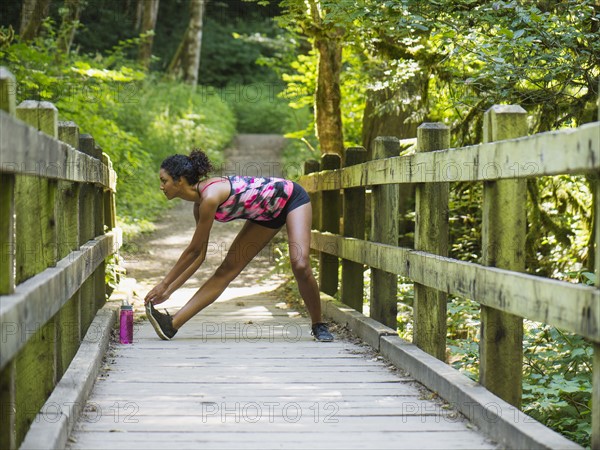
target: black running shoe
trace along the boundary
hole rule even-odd
[[[172,318],[165,309],[166,314],[161,313],[156,310],[153,305],[151,301],[146,304],[146,313],[149,320],[159,337],[164,340],[169,340],[174,337],[177,331],[172,325]]]
[[[330,342],[334,340],[333,335],[329,331],[328,327],[326,323],[317,323],[312,325],[312,334],[317,341],[326,342]]]

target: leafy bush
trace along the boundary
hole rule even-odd
[[[591,412],[593,351],[592,346],[581,337],[563,332],[555,328],[526,321],[524,326],[527,330],[524,345],[525,370],[523,385],[523,408],[524,412],[582,445],[589,446],[591,435]]]
[[[123,42],[104,55],[64,55],[57,51],[52,21],[46,21],[44,36],[25,44],[17,39],[0,48],[0,64],[7,66],[17,79],[17,97],[19,101],[27,99],[52,101],[59,110],[60,120],[74,121],[80,128],[80,132],[92,134],[99,146],[110,156],[117,174],[117,211],[120,223],[128,230],[139,230],[161,210],[167,206],[164,197],[159,191],[157,178],[158,166],[164,157],[173,153],[188,153],[192,147],[202,147],[217,164],[221,161],[221,150],[231,139],[235,131],[235,117],[226,103],[203,95],[202,89],[193,92],[190,87],[173,82],[161,81],[143,72],[135,63],[127,59],[126,50],[139,42],[135,39]]]
[[[119,120],[125,129],[139,136],[143,147],[151,156],[154,163],[159,164],[166,156],[176,153],[188,153],[191,148],[200,147],[209,155],[215,164],[222,162],[221,150],[232,140],[236,129],[234,114],[226,103],[220,100],[218,95],[207,95],[205,87],[200,86],[195,90],[187,85],[170,81],[163,81],[150,77],[140,85],[134,102],[120,105]]]

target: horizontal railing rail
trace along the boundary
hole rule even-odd
[[[478,145],[379,159],[335,170],[321,171],[302,176],[302,186],[310,193],[327,190],[336,190],[355,187],[391,184],[472,181],[487,181],[503,179],[536,177],[548,175],[592,173],[600,169],[600,123],[590,123],[576,129],[568,129]]]

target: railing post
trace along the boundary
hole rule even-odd
[[[96,185],[92,185],[92,194],[94,198],[94,210],[93,214],[94,222],[94,238],[104,234],[105,217],[104,216],[104,189],[101,187]],[[104,259],[94,272],[93,276],[95,287],[95,300],[94,317],[97,310],[102,307],[106,300],[106,283],[105,279],[106,267],[106,262]],[[96,143],[93,156],[101,162],[103,159],[103,152],[101,147]]]
[[[526,179],[509,180],[484,181],[483,194],[482,255],[484,265],[523,272],[525,268],[525,249],[527,200]],[[487,307],[481,306],[480,376],[480,383],[503,399],[516,407],[520,407],[522,392],[522,360],[523,322],[522,318]],[[526,111],[518,105],[505,106],[495,105],[486,112],[484,118],[484,143],[527,135],[527,120]]]
[[[82,245],[95,237],[94,213],[96,209],[96,196],[94,195],[95,187],[87,183],[81,183],[79,190],[79,245]],[[80,304],[81,326],[81,336],[85,335],[96,313],[96,293],[95,276],[93,275],[85,281],[80,289],[81,300]],[[97,153],[95,141],[91,135],[82,133],[79,137],[79,150],[88,155],[94,157]]]
[[[80,187],[79,210],[79,245],[83,245],[89,240],[94,238],[95,230],[93,215],[95,208],[95,199],[93,193],[94,187],[88,184],[84,183]],[[96,147],[95,142],[92,136],[88,134],[81,134],[79,137],[79,149],[81,152],[93,157],[96,152]]]
[[[0,295],[6,295],[14,292],[15,284],[15,222],[14,218],[15,210],[15,175],[0,173],[0,240],[2,247],[0,258]],[[0,448],[14,449],[18,447],[16,437],[16,416],[15,412],[16,398],[16,362],[14,358],[0,373],[0,431]],[[4,67],[0,67],[0,108],[12,116],[16,115],[16,81],[14,75]],[[16,332],[17,324],[12,324]]]
[[[0,295],[10,294],[14,292],[15,284],[15,222],[14,218],[15,204],[15,176],[11,174],[0,174],[0,227],[1,237],[0,278]]]
[[[58,258],[61,259],[79,247],[79,187],[77,183],[68,182],[60,180],[58,184],[58,195],[56,204],[57,208],[57,225],[59,240]],[[73,122],[59,122],[58,133],[59,139],[77,150],[79,146],[79,127]]]
[[[336,234],[339,234],[340,214],[340,192],[336,190],[326,190],[321,193],[320,211],[319,215],[321,220],[319,230]],[[338,289],[338,278],[339,260],[337,256],[320,251],[319,260],[319,282],[320,290],[329,295],[335,295]],[[335,170],[340,168],[340,156],[332,153],[322,155],[321,164],[321,170]]]
[[[311,200],[312,208],[312,223],[311,227],[314,231],[319,228],[320,220],[320,198],[319,193],[310,193],[309,196]],[[319,161],[315,160],[309,160],[304,162],[304,174],[306,175],[320,171],[320,165]]]
[[[112,230],[116,225],[116,209],[115,196],[113,191],[109,190],[105,190],[103,193],[104,215],[104,225],[108,228],[106,229]],[[102,160],[105,165],[110,172],[113,169],[112,162],[107,154],[103,152]]]
[[[17,252],[16,271],[16,285],[50,266],[55,266],[57,259],[57,249],[55,203],[57,188],[57,182],[52,180],[45,180],[44,175],[49,168],[40,166],[33,160],[32,166],[26,168],[32,175],[20,175],[16,177],[15,195],[16,199],[16,248]],[[58,111],[52,103],[28,100],[21,103],[16,109],[16,117],[40,131],[54,138],[58,138]]]
[[[55,264],[57,259],[55,201],[58,182],[44,179],[43,176],[48,167],[30,167],[31,175],[16,175],[15,190],[16,239],[16,280],[17,284]],[[31,422],[56,384],[58,363],[57,334],[58,323],[55,316],[38,330],[35,336],[28,340],[27,346],[15,357],[15,424],[16,442],[21,443]],[[58,111],[51,102],[24,101],[16,109],[17,117],[40,131],[57,139],[58,131]]]
[[[448,256],[448,211],[449,185],[446,181],[435,183],[420,183],[416,187],[415,249],[442,256]],[[414,283],[414,343],[423,350],[441,360],[445,362],[446,350],[447,312],[447,294],[425,286]],[[426,152],[450,148],[450,129],[442,123],[424,123],[417,129],[417,152]]]
[[[94,185],[93,187],[94,203],[95,208],[94,211],[94,237],[99,236],[104,234],[104,226],[105,222],[104,213],[104,206],[103,193],[104,191],[102,187]],[[101,162],[103,161],[103,152],[101,147],[96,143],[94,157]]]
[[[78,249],[79,245],[79,184],[67,181],[58,180],[58,192],[56,204],[58,255],[59,260],[65,257],[71,252]],[[60,378],[72,360],[78,349],[81,338],[81,318],[80,291],[77,291],[60,310],[58,314],[58,328],[60,351],[58,358],[57,377]],[[73,122],[59,122],[58,129],[58,138],[75,149],[79,147],[79,127]]]
[[[16,272],[16,284],[22,282],[50,266],[54,266],[57,260],[56,237],[56,221],[54,204],[56,195],[57,182],[44,179],[43,174],[50,168],[38,166],[34,160],[31,167],[27,168],[32,174],[16,176],[16,247],[17,251]],[[52,103],[28,100],[21,103],[16,110],[17,118],[51,137],[58,138],[58,111]],[[31,213],[36,210],[36,214]]]
[[[380,185],[372,187],[371,206],[371,241],[397,246],[399,237],[398,223],[399,189],[397,185]],[[397,330],[397,275],[385,272],[378,269],[371,269],[370,317],[392,328]],[[394,137],[377,137],[373,144],[373,160],[399,156],[400,147],[399,140]]]
[[[15,283],[15,223],[14,219],[15,209],[15,175],[0,173],[0,245],[2,245],[0,259],[0,295],[10,294],[14,291]],[[16,80],[12,73],[3,67],[0,67],[0,109],[13,116],[16,114],[15,106],[16,102]]]
[[[360,239],[364,239],[365,235],[365,187],[344,189],[344,193],[343,222],[344,226],[343,231],[344,236]],[[341,299],[343,303],[362,313],[363,309],[363,301],[364,297],[363,293],[364,285],[363,264],[343,259],[342,265]],[[367,152],[363,147],[351,147],[346,150],[345,155],[344,167],[347,167],[366,162]]]
[[[6,68],[0,66],[0,110],[7,112],[10,116],[15,116],[16,112],[16,80],[13,74]]]

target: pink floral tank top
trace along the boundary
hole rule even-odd
[[[278,217],[288,200],[293,190],[293,185],[291,181],[280,178],[271,178],[240,176],[227,176],[231,186],[231,194],[217,209],[214,219],[220,222],[227,222],[236,219],[250,219],[260,221],[269,221]]]

